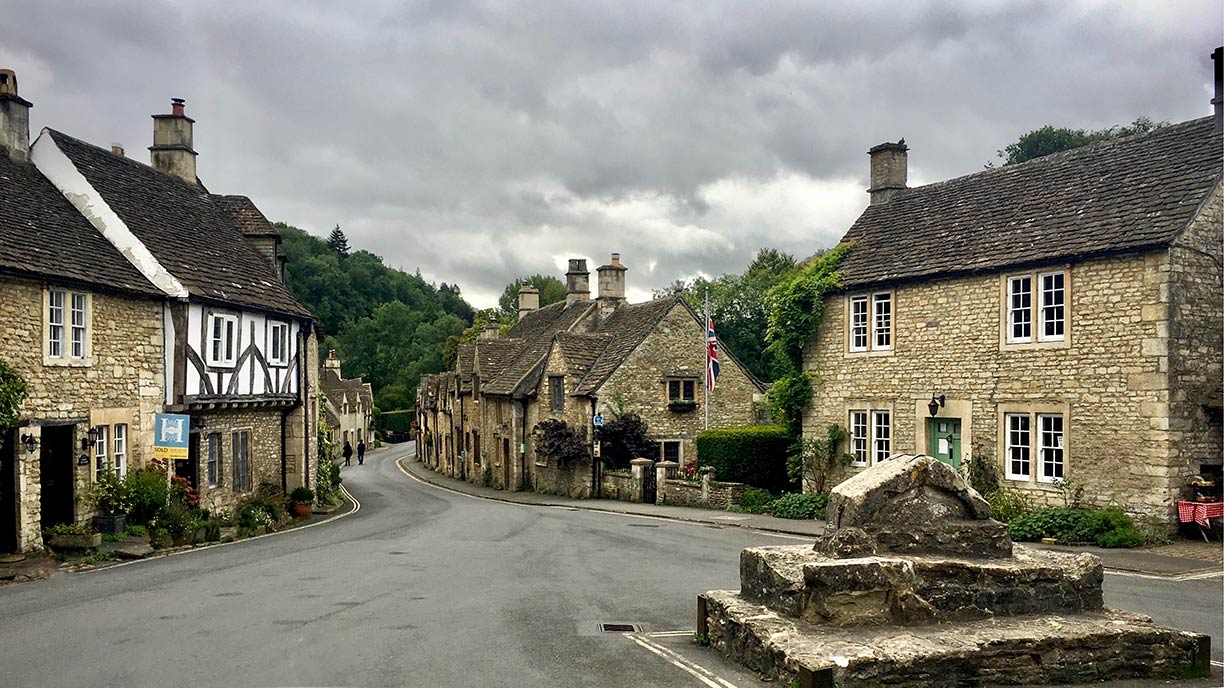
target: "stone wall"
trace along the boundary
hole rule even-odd
[[[89,294],[87,310],[87,357],[82,361],[63,362],[44,357],[45,283],[7,278],[0,279],[0,318],[6,325],[0,329],[0,357],[14,367],[27,382],[28,396],[20,411],[21,422],[28,424],[17,432],[41,438],[42,424],[74,424],[74,493],[80,497],[94,480],[92,451],[88,465],[77,465],[75,459],[81,452],[81,443],[91,425],[125,423],[128,427],[127,461],[129,470],[143,466],[152,458],[152,415],[161,410],[164,397],[164,371],[161,301],[78,289]],[[19,503],[18,545],[23,551],[41,547],[41,525],[39,453],[29,454],[18,451],[17,499]],[[78,521],[91,516],[86,504],[78,501],[74,512]]]
[[[197,484],[200,494],[200,507],[214,511],[232,509],[245,493],[234,493],[232,432],[250,430],[251,487],[256,490],[261,483],[271,483],[279,490],[282,484],[281,471],[281,410],[277,408],[259,408],[200,411],[192,412],[193,425],[204,423],[199,432],[191,435],[200,442]],[[208,486],[207,462],[208,452],[207,436],[215,433],[221,435],[220,450],[219,479],[217,486]],[[300,478],[300,468],[290,474],[287,470],[286,481],[292,488]]]
[[[845,428],[850,408],[887,409],[892,413],[892,452],[929,453],[925,443],[927,405],[933,394],[947,397],[939,416],[962,419],[962,453],[1002,463],[1002,411],[1056,412],[1065,414],[1065,475],[1086,487],[1085,501],[1168,517],[1177,491],[1170,483],[1168,430],[1163,427],[1168,395],[1165,346],[1159,338],[1167,326],[1159,285],[1168,268],[1167,252],[1086,261],[1067,267],[1067,340],[1064,344],[1004,345],[1003,308],[1005,272],[899,286],[894,291],[893,349],[887,353],[846,353],[846,294],[827,298],[824,320],[805,354],[806,368],[819,377],[812,404],[804,419],[805,433],[813,437],[833,422]],[[1061,503],[1057,490],[1050,483],[1005,480],[1006,485],[1028,491],[1040,501]]]
[[[1198,217],[1183,233],[1169,251],[1168,290],[1162,288],[1161,297],[1167,297],[1170,321],[1167,333],[1169,385],[1167,429],[1169,434],[1171,488],[1179,497],[1188,498],[1187,483],[1192,476],[1197,475],[1201,464],[1219,464],[1223,453],[1220,402],[1224,332],[1224,282],[1221,275],[1224,241],[1224,188],[1218,186]],[[1151,421],[1161,425],[1165,419],[1155,418]]]
[[[580,462],[564,468],[558,466],[552,460],[542,463],[534,461],[534,488],[536,492],[576,498],[587,498],[591,496],[591,464],[587,462]]]
[[[745,486],[743,483],[721,482],[712,482],[709,489],[708,508],[724,510],[741,502]]]
[[[633,479],[630,475],[610,474],[606,472],[602,474],[601,496],[607,499],[630,502],[634,500],[639,481]]]
[[[658,502],[671,505],[705,507],[705,502],[702,497],[702,489],[700,484],[676,479],[667,479],[658,484]]]
[[[637,412],[648,424],[652,438],[658,440],[681,440],[682,464],[696,463],[695,436],[704,429],[704,410],[705,328],[683,305],[677,304],[626,360],[623,366],[613,373],[598,392],[599,409],[606,417],[614,400],[623,399],[626,409]],[[750,425],[756,422],[755,400],[760,397],[760,390],[743,369],[723,353],[717,386],[710,398],[710,429]],[[669,411],[667,382],[669,378],[694,379],[697,409],[686,412]]]

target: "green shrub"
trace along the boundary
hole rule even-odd
[[[1100,509],[1046,508],[1016,517],[1008,524],[1012,539],[1018,541],[1037,541],[1043,538],[1052,538],[1067,542],[1091,542],[1103,547],[1134,547],[1143,544],[1143,534],[1135,527],[1132,518],[1117,508]]]
[[[291,491],[290,499],[294,502],[303,503],[312,503],[314,500],[314,492],[308,487],[300,486]]]
[[[967,480],[972,488],[984,497],[988,498],[1000,489],[1000,480],[998,468],[993,460],[989,458],[974,456],[967,466]]]
[[[720,481],[739,482],[773,492],[782,492],[793,488],[787,474],[787,454],[792,440],[784,427],[773,425],[743,427],[708,430],[698,434],[696,441],[699,466],[712,466],[715,470],[715,478]]]
[[[745,486],[737,510],[745,513],[756,514],[766,513],[775,498],[773,494],[766,490],[749,486]]]
[[[147,528],[143,525],[128,524],[124,530],[124,535],[134,537],[147,537]]]
[[[777,518],[808,520],[824,516],[828,500],[828,494],[812,493],[790,493],[782,495],[770,505],[770,513]]]
[[[987,498],[991,508],[991,517],[1004,523],[1009,523],[1019,516],[1032,512],[1035,508],[1032,498],[1025,491],[1006,488],[1000,488]]]
[[[165,507],[169,496],[169,484],[165,464],[155,460],[147,467],[128,473],[124,480],[127,490],[129,522],[136,525],[148,524],[158,516]]]

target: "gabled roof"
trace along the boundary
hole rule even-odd
[[[673,308],[683,301],[680,296],[674,296],[636,304],[628,304],[621,306],[599,324],[598,332],[608,335],[610,339],[599,356],[592,364],[589,371],[576,387],[575,394],[589,395],[595,392],[624,362],[655,326]]]
[[[201,187],[51,129],[46,129],[52,141],[133,234],[169,273],[180,282],[190,295],[297,316],[310,317],[310,313],[290,295],[267,260],[245,241],[240,220],[229,213],[234,202],[209,194]]]
[[[1166,246],[1187,225],[1221,178],[1221,140],[1210,117],[1165,127],[1143,135],[1088,146],[939,183],[900,191],[887,202],[869,206],[843,237],[852,245],[840,268],[846,288],[919,279],[935,275],[994,271],[1013,266],[1038,264]]]
[[[0,271],[36,278],[56,279],[164,298],[164,293],[150,282],[104,237],[98,232],[32,163],[14,161],[0,148]]]
[[[567,331],[576,325],[597,306],[592,301],[579,301],[572,304],[561,302],[547,306],[526,315],[508,331],[507,336],[521,342],[510,360],[482,384],[482,392],[497,395],[518,395],[530,393],[538,384],[555,333]],[[481,368],[482,376],[488,374]]]
[[[587,373],[613,338],[607,334],[580,334],[563,332],[555,335],[556,345],[565,361],[568,371],[574,375],[577,380],[581,380]]]
[[[241,195],[226,195],[210,194],[211,198],[224,207],[234,220],[239,229],[245,236],[256,237],[280,237],[279,231],[272,225],[249,197]]]

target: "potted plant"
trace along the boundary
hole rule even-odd
[[[299,486],[292,491],[290,496],[292,503],[292,507],[293,513],[296,518],[304,518],[310,515],[313,508],[314,493],[310,488],[303,486]]]
[[[130,502],[126,482],[109,470],[98,477],[87,493],[85,499],[97,513],[93,520],[96,529],[101,533],[114,535],[123,533],[126,526]]]
[[[46,534],[47,543],[53,548],[62,549],[82,549],[95,548],[101,545],[102,537],[101,533],[96,533],[91,525],[83,524],[58,524],[47,529]]]

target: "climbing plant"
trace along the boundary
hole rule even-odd
[[[814,335],[822,318],[826,295],[840,287],[839,265],[849,248],[845,243],[813,258],[803,265],[794,276],[772,288],[768,293],[769,312],[766,336],[769,351],[785,371],[770,390],[770,403],[775,419],[786,426],[791,434],[797,438],[801,435],[803,413],[811,401],[813,390],[813,377],[803,370],[803,350]]]
[[[576,430],[560,419],[547,419],[537,424],[532,431],[537,454],[554,459],[559,467],[566,467],[589,458],[588,449],[584,434]]]
[[[25,381],[18,372],[4,361],[0,359],[0,429],[16,426],[19,419],[19,410],[27,395],[27,387]]]
[[[787,463],[788,475],[792,481],[816,493],[825,493],[830,487],[829,480],[840,468],[849,464],[853,460],[854,456],[841,450],[842,444],[847,436],[846,430],[839,425],[829,424],[825,437],[801,438],[796,439]]]

